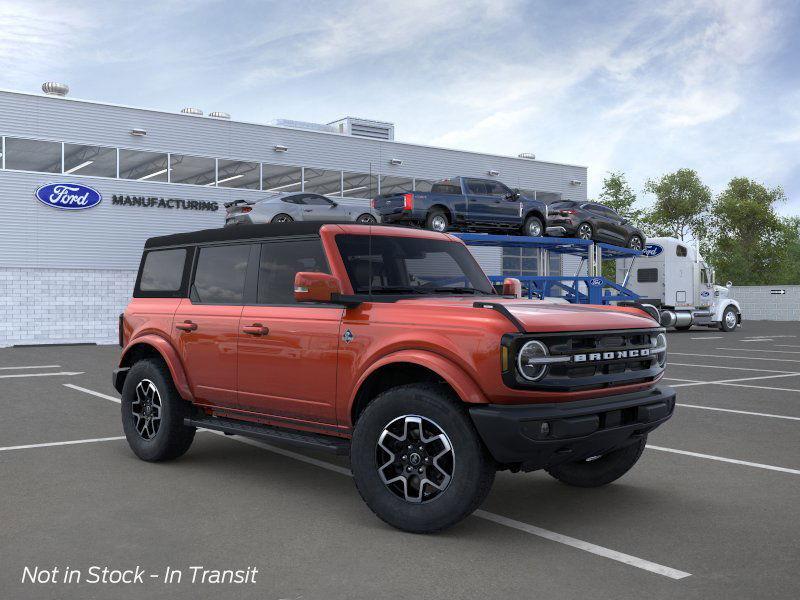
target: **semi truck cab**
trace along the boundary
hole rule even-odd
[[[730,297],[730,283],[725,286],[716,285],[714,269],[704,261],[697,249],[674,237],[648,238],[648,242],[640,257],[617,260],[616,279],[641,297],[640,302],[657,306],[661,312],[661,324],[666,327],[673,327],[679,330],[687,330],[694,325],[720,328],[724,331],[734,331],[741,323],[742,318],[740,304]]]

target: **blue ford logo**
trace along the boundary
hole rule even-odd
[[[77,210],[90,208],[95,206],[102,201],[102,195],[97,191],[90,187],[79,184],[69,183],[57,183],[40,186],[35,193],[36,198],[45,205],[65,210]]]
[[[706,297],[710,296],[710,292],[708,291],[702,291],[700,295],[702,296],[700,297]]]
[[[663,252],[663,247],[657,244],[647,244],[642,252],[642,256],[653,257],[658,255]]]
[[[589,285],[595,287],[602,286],[603,282],[601,278],[593,278],[589,280]]]

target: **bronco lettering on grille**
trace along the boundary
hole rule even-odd
[[[588,362],[606,360],[610,360],[636,358],[646,358],[650,356],[650,349],[647,348],[627,350],[591,353],[573,355],[572,362]]]

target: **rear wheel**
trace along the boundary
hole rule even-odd
[[[439,209],[433,209],[428,214],[426,220],[426,228],[433,231],[441,232],[445,232],[449,225],[449,219],[443,210]]]
[[[628,248],[635,250],[641,251],[643,248],[643,241],[641,237],[637,235],[632,235],[628,242]]]
[[[355,221],[360,224],[364,224],[368,225],[377,223],[377,219],[373,215],[366,213],[359,216]]]
[[[611,483],[629,471],[639,459],[645,448],[647,436],[643,436],[639,441],[624,447],[602,455],[592,457],[579,461],[565,463],[546,469],[549,474],[558,480],[566,484],[579,487],[599,487]]]
[[[522,231],[522,235],[533,237],[541,237],[544,233],[544,227],[541,219],[536,216],[529,216],[525,221]]]
[[[589,240],[593,239],[593,230],[592,226],[588,223],[581,223],[578,227],[576,231],[576,237],[580,239]]]
[[[128,373],[122,390],[121,407],[122,422],[126,438],[132,450],[140,459],[153,462],[174,459],[184,454],[191,446],[195,433],[195,428],[183,425],[183,420],[189,413],[190,406],[178,393],[173,383],[168,369],[162,360],[154,359],[145,359],[134,364]]]
[[[271,223],[280,223],[293,222],[294,220],[292,217],[284,213],[279,213],[272,218]]]
[[[727,307],[723,314],[722,320],[719,327],[721,331],[728,332],[732,332],[737,328],[738,324],[738,317],[735,309],[731,307]]]
[[[355,483],[364,501],[377,516],[394,527],[414,533],[428,533],[443,530],[464,519],[480,505],[490,490],[495,474],[495,466],[464,409],[448,389],[438,384],[411,384],[393,388],[381,394],[367,406],[356,423],[351,446],[351,465]]]

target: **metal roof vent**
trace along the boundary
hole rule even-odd
[[[362,137],[374,139],[394,141],[394,124],[388,122],[384,122],[358,118],[349,116],[330,123],[340,133],[357,137]]]
[[[45,94],[55,96],[65,97],[69,92],[69,85],[55,82],[46,82],[42,84],[42,89]]]
[[[527,152],[523,152],[523,153],[518,154],[518,158],[530,160],[534,160],[536,159],[535,154]]]
[[[226,119],[230,120],[231,116],[228,112],[215,111],[208,114],[209,117],[213,118],[222,119]]]
[[[197,116],[201,116],[204,114],[202,110],[197,108],[189,107],[188,107],[181,109],[180,113]]]

